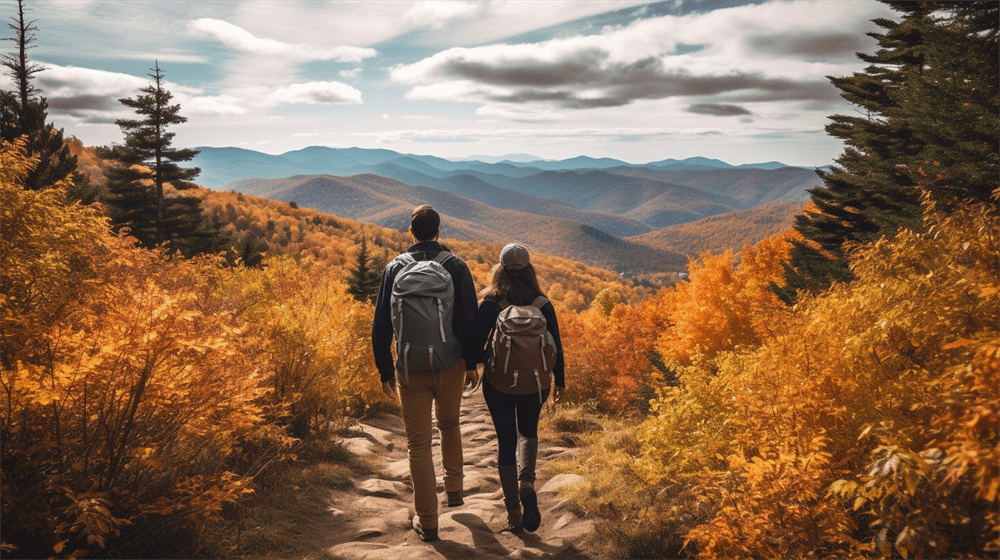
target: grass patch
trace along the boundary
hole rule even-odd
[[[293,558],[310,560],[326,558],[319,530],[310,530],[328,514],[329,500],[332,492],[349,488],[353,485],[352,480],[369,472],[371,466],[357,461],[331,439],[308,442],[296,451],[297,460],[279,466],[267,477],[259,481],[254,495],[224,511],[224,519],[208,530],[209,538],[204,552],[208,557],[257,559],[272,558]]]
[[[551,441],[572,442],[577,451],[572,457],[549,462],[543,468],[545,476],[567,473],[577,474],[586,479],[584,483],[566,491],[563,496],[571,502],[573,510],[595,521],[595,531],[588,540],[589,546],[602,551],[602,557],[619,558],[684,558],[690,555],[683,547],[686,534],[704,519],[703,515],[690,513],[688,497],[664,485],[650,484],[643,476],[638,460],[642,449],[636,435],[643,418],[601,415],[589,406],[565,406],[555,414],[546,416],[540,424],[540,435]]]
[[[560,404],[553,413],[543,412],[539,424],[539,438],[566,447],[577,447],[587,439],[587,435],[604,429],[602,422],[607,418],[597,413],[591,406],[572,404]]]

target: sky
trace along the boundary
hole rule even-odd
[[[855,114],[827,77],[849,75],[866,67],[855,54],[875,52],[878,43],[866,34],[880,30],[871,20],[896,14],[875,0],[681,0],[652,3],[623,0],[442,1],[246,0],[23,0],[38,31],[29,59],[46,67],[32,82],[49,102],[49,121],[89,146],[121,143],[123,136],[114,119],[136,117],[117,99],[136,96],[149,83],[149,71],[157,62],[186,122],[173,127],[175,147],[239,147],[276,155],[310,146],[379,148],[449,158],[527,154],[546,159],[609,157],[637,163],[701,156],[738,164],[774,161],[810,167],[828,165],[844,150],[841,142],[823,130],[832,114]],[[0,0],[0,13],[7,22],[16,12],[16,1]],[[3,89],[13,89],[8,75],[0,76]],[[13,52],[13,41],[3,41],[4,53]],[[1,36],[13,36],[5,25]]]

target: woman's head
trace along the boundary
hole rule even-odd
[[[492,267],[489,285],[479,294],[483,297],[495,297],[511,301],[526,302],[533,301],[536,297],[544,295],[540,288],[535,270],[530,261],[530,255],[527,249],[519,244],[512,243],[505,246],[500,255],[500,262]]]

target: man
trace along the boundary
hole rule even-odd
[[[440,230],[440,216],[431,206],[425,205],[413,209],[409,231],[417,242],[385,267],[377,300],[372,330],[372,344],[384,394],[399,401],[408,441],[408,452],[416,513],[412,526],[423,541],[437,540],[438,510],[435,474],[431,451],[432,431],[431,411],[433,406],[441,436],[441,448],[445,488],[450,508],[463,505],[463,456],[459,417],[463,386],[473,386],[479,381],[476,370],[477,354],[471,343],[471,328],[477,307],[475,288],[468,266],[459,258],[448,253],[438,241]],[[438,261],[450,278],[453,286],[452,319],[450,329],[441,328],[440,340],[444,341],[447,329],[457,342],[448,341],[453,352],[439,351],[436,362],[432,348],[430,353],[431,367],[426,367],[427,346],[414,344],[412,357],[409,344],[399,346],[395,364],[391,352],[394,334],[399,342],[401,325],[413,327],[415,320],[403,318],[404,309],[400,301],[402,288],[394,285],[400,272],[413,266],[414,261]],[[421,327],[436,339],[438,330],[436,324],[433,328]],[[449,302],[445,301],[443,309],[448,309]]]

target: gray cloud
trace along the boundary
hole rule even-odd
[[[749,115],[753,113],[739,106],[722,104],[696,104],[688,107],[686,110],[691,113],[715,116],[734,116]]]
[[[747,38],[747,45],[752,49],[767,56],[784,57],[790,57],[808,60],[830,60],[839,58],[853,60],[857,52],[869,50],[872,40],[865,35],[855,32],[842,32],[811,35],[807,34],[777,36],[773,35],[756,35]]]
[[[113,111],[123,108],[114,95],[89,95],[83,94],[70,97],[53,97],[47,98],[49,105],[49,109],[55,112],[75,115],[84,111]]]
[[[83,115],[73,115],[81,119],[81,122],[87,124],[94,124],[101,125],[116,124],[117,119],[113,116],[102,113],[95,113],[97,114]]]
[[[798,81],[781,78],[769,78],[757,73],[736,73],[720,76],[700,76],[681,71],[667,71],[659,58],[651,56],[627,63],[607,63],[608,53],[592,49],[577,52],[553,62],[536,58],[481,60],[471,60],[460,56],[447,59],[436,65],[433,72],[436,79],[444,81],[468,81],[489,86],[497,86],[506,90],[501,93],[489,88],[483,88],[478,95],[480,101],[519,104],[546,102],[568,109],[581,109],[622,106],[641,99],[659,99],[682,96],[725,96],[727,100],[738,102],[800,100],[829,102],[839,100],[838,92],[826,81]]]
[[[570,57],[554,62],[542,61],[535,59],[524,59],[507,63],[472,61],[462,58],[449,59],[437,69],[437,74],[445,78],[462,79],[502,86],[528,86],[535,87],[593,83],[602,80],[600,68],[603,61],[608,57],[607,53],[592,49],[579,52]]]

